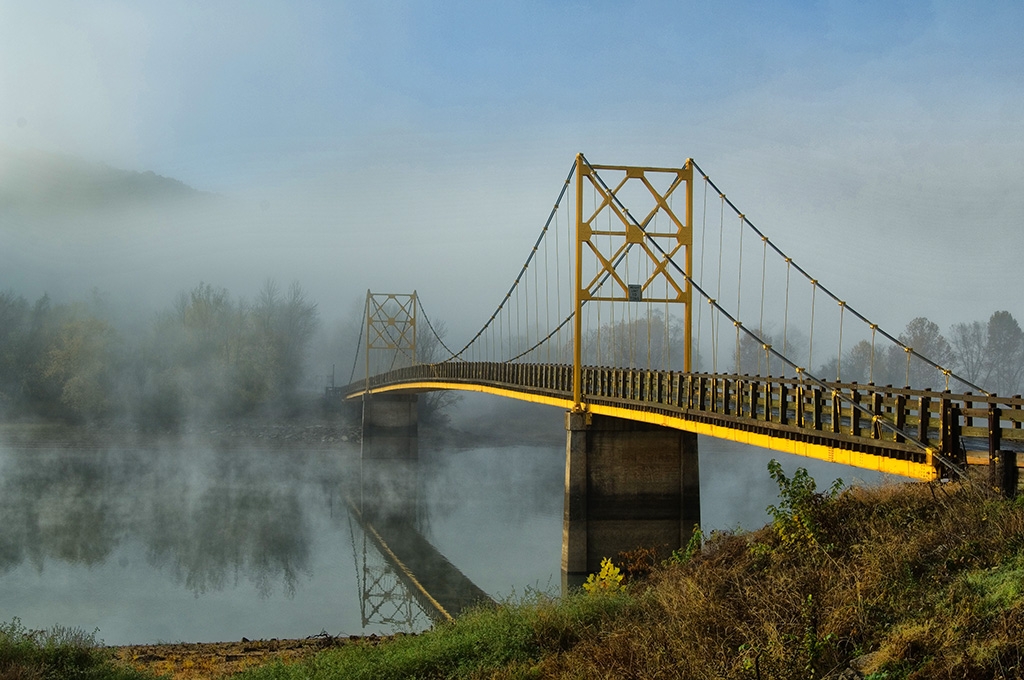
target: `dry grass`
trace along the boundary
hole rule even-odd
[[[865,670],[876,678],[1010,678],[1024,676],[1024,504],[1003,500],[978,486],[909,485],[850,490],[832,499],[814,493],[770,526],[753,533],[715,535],[696,558],[655,571],[648,581],[631,586],[636,602],[609,629],[541,662],[543,677],[702,678],[823,678],[845,669],[853,659],[874,651]],[[812,530],[801,532],[786,523],[794,517]]]

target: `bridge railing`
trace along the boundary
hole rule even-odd
[[[694,373],[608,367],[586,366],[581,371],[582,391],[586,401],[636,410],[655,411],[694,420],[785,437],[795,437],[920,463],[930,463],[924,444],[955,464],[986,462],[989,453],[1005,447],[1024,448],[1024,399],[1019,396],[1009,397],[966,394],[852,383],[824,383],[825,387],[796,378]],[[343,389],[350,396],[383,388],[440,389],[465,384],[503,387],[511,390],[570,400],[572,393],[572,365],[486,362],[450,362],[410,366],[375,376]]]

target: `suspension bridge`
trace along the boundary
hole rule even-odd
[[[360,344],[349,385],[338,390],[346,399],[364,398],[364,458],[415,458],[416,394],[440,390],[472,391],[549,405],[565,411],[567,436],[566,507],[563,572],[592,572],[601,557],[645,541],[681,546],[700,517],[696,434],[922,480],[963,477],[972,465],[989,465],[993,483],[1008,493],[1016,490],[1017,455],[1010,450],[1024,440],[1024,399],[994,395],[928,354],[928,333],[913,337],[883,329],[796,261],[747,217],[692,159],[677,169],[593,164],[577,155],[547,218],[507,292],[478,331],[459,349],[452,349],[435,328],[417,294],[368,293]],[[357,359],[363,358],[364,376],[356,380]]]

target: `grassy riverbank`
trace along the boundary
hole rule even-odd
[[[802,472],[789,479],[774,468],[781,491],[773,523],[756,532],[707,536],[703,549],[682,550],[641,578],[643,559],[622,560],[639,573],[623,591],[596,596],[581,594],[555,601],[542,596],[474,611],[421,635],[399,637],[377,644],[355,642],[328,649],[296,662],[273,662],[234,676],[248,680],[298,678],[577,678],[600,677],[659,678],[832,678],[852,666],[874,680],[898,678],[1011,678],[1024,676],[1024,502],[1004,500],[976,486],[910,484],[820,493]],[[7,676],[0,660],[0,677],[47,677],[43,675]],[[98,674],[78,677],[122,677]]]
[[[979,488],[917,484],[816,494],[812,480],[799,473],[790,480],[774,469],[782,490],[772,524],[754,533],[711,535],[702,551],[685,551],[621,593],[597,597],[580,595],[557,603],[542,601],[479,611],[448,626],[373,649],[333,649],[295,666],[278,665],[250,671],[243,678],[356,678],[453,677],[810,678],[835,677],[852,665],[870,678],[1010,678],[1024,675],[1024,503],[1003,500]]]

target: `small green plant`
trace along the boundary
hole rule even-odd
[[[619,568],[614,565],[610,559],[606,557],[602,560],[600,573],[596,574],[590,574],[587,580],[583,585],[584,590],[588,593],[592,595],[617,592],[620,588],[623,577]]]
[[[804,468],[798,468],[792,478],[787,477],[780,463],[773,458],[768,464],[769,474],[779,487],[780,504],[767,506],[766,510],[772,518],[772,525],[778,537],[787,545],[807,545],[819,543],[819,529],[816,519],[816,509],[823,501],[832,500],[839,494],[844,485],[843,479],[836,479],[826,493],[818,493],[815,480]]]
[[[142,672],[113,664],[109,653],[95,640],[95,634],[88,634],[78,629],[56,626],[47,630],[27,630],[18,618],[14,618],[10,623],[0,623],[0,678],[16,678],[76,680],[140,680],[154,677],[148,673]]]
[[[665,560],[665,564],[687,564],[695,555],[699,554],[703,546],[704,536],[700,526],[695,524],[691,535],[685,547],[681,549],[674,550],[669,558]]]

